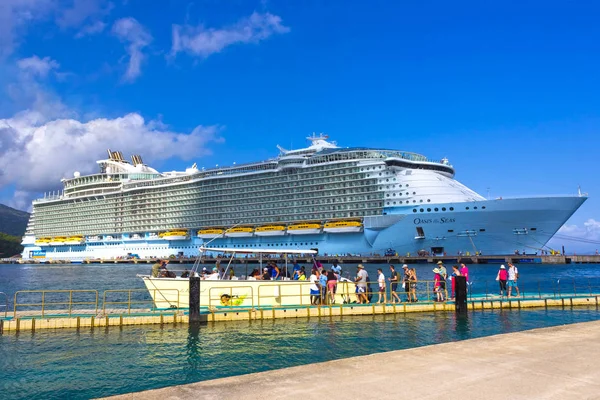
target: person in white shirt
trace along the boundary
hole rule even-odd
[[[519,277],[518,270],[512,263],[508,263],[509,266],[508,271],[508,292],[507,297],[511,297],[512,288],[515,288],[517,297],[521,295],[520,294],[518,286],[517,281]]]
[[[309,279],[310,283],[310,288],[311,304],[314,305],[318,305],[320,300],[320,292],[318,284],[319,279],[317,276],[317,269],[313,268]]]
[[[381,268],[377,269],[378,275],[378,279],[377,277],[379,291],[378,289],[379,294],[378,303],[384,304],[386,301],[386,288],[385,277]]]

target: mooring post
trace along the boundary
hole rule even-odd
[[[189,322],[200,322],[200,277],[189,277]]]
[[[455,311],[458,313],[467,313],[467,284],[465,276],[454,276],[455,284]]]

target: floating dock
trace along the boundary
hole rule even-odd
[[[133,311],[119,309],[105,310],[101,312],[97,310],[76,310],[67,314],[63,311],[48,311],[42,316],[35,312],[17,312],[10,317],[0,318],[0,334],[10,332],[32,332],[43,329],[58,329],[65,328],[82,329],[115,328],[134,325],[161,324],[189,324],[189,318],[186,310],[154,311],[147,309],[140,309]],[[377,315],[390,315],[419,312],[455,312],[454,302],[429,302],[386,304],[352,304],[284,307],[278,308],[266,307],[247,309],[228,307],[201,310],[201,321],[207,323],[242,320],[249,321],[294,318],[323,318]],[[598,309],[600,302],[600,293],[589,295],[572,295],[564,294],[559,297],[488,298],[474,299],[467,302],[468,310],[504,310],[534,308],[592,306]]]

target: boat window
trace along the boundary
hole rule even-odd
[[[430,212],[431,212],[431,208],[427,208],[427,211]]]
[[[424,209],[422,208],[421,207],[420,212],[424,212]]]
[[[449,208],[450,211],[454,211],[454,208],[452,207]]]

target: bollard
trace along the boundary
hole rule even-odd
[[[462,276],[455,276],[455,311],[458,313],[467,313],[467,288],[466,277]]]
[[[189,322],[200,322],[200,277],[189,277]]]

